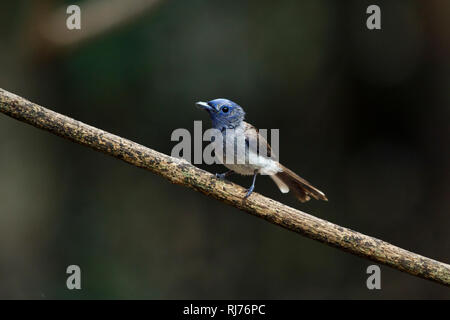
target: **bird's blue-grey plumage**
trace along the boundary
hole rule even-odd
[[[197,105],[202,107],[209,113],[212,123],[212,127],[222,131],[225,129],[233,129],[237,127],[241,124],[245,117],[245,113],[243,109],[238,104],[226,99],[220,98],[206,102],[197,102]]]
[[[255,186],[255,181],[258,174],[268,175],[272,178],[279,188],[281,192],[286,193],[292,190],[298,199],[303,202],[310,200],[311,197],[318,199],[327,200],[325,194],[287,168],[283,166],[271,157],[266,154],[261,154],[256,150],[251,148],[249,143],[252,139],[264,144],[264,149],[270,152],[270,146],[264,138],[259,134],[257,129],[248,123],[244,121],[245,115],[243,108],[231,100],[220,98],[205,102],[197,102],[196,105],[208,112],[211,119],[213,128],[220,130],[223,136],[221,149],[222,147],[224,151],[224,155],[227,148],[234,150],[234,159],[241,157],[245,157],[245,161],[235,161],[228,163],[222,159],[222,163],[231,171],[216,176],[223,178],[233,172],[243,175],[253,175],[253,182],[245,197],[246,198],[252,193]],[[242,156],[236,150],[237,141],[245,141],[245,152]]]

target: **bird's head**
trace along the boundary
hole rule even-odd
[[[233,129],[239,126],[242,122],[244,120],[245,114],[244,110],[237,104],[227,99],[220,98],[206,102],[197,102],[196,105],[201,108],[205,110],[209,113],[212,123],[213,127],[220,130],[227,129]]]

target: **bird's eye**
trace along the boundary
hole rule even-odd
[[[229,108],[225,106],[223,108],[222,106],[222,110],[225,114],[226,113],[229,111]]]

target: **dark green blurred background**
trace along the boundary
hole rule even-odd
[[[282,195],[267,176],[257,180],[257,191],[301,210],[443,262],[450,263],[450,125],[450,1],[315,1],[162,1],[142,15],[88,41],[69,44],[62,49],[44,39],[40,28],[62,7],[60,28],[66,41],[76,33],[89,32],[83,24],[84,6],[100,0],[77,1],[3,1],[0,5],[0,87],[56,111],[169,154],[175,144],[169,138],[175,128],[193,129],[193,120],[204,120],[204,127],[210,127],[208,116],[194,107],[194,101],[225,97],[241,104],[247,112],[247,120],[259,128],[280,128],[280,161],[325,191],[330,201],[301,204],[289,195]],[[382,291],[368,291],[366,269],[370,262],[313,241],[253,217],[193,191],[171,184],[155,175],[0,115],[0,298],[148,298],[152,299],[245,298],[299,299],[320,298],[450,298],[450,289],[382,266]],[[67,4],[80,4],[82,12],[82,31],[64,32]],[[366,7],[377,3],[382,9],[382,31],[369,31],[366,27]],[[66,268],[73,263],[82,269],[82,291],[66,290]],[[250,178],[232,177],[234,181],[248,187]],[[223,172],[220,166],[200,166],[212,172]],[[95,19],[110,19],[108,11],[102,10]]]

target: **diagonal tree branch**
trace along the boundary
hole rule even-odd
[[[395,246],[383,241],[337,225],[292,208],[256,193],[244,201],[245,189],[233,183],[216,179],[213,175],[190,164],[184,160],[174,158],[120,137],[54,112],[4,90],[0,88],[0,112],[21,121],[122,160],[135,166],[146,169],[165,178],[173,183],[185,186],[240,209],[251,214],[310,238],[362,257],[394,268],[407,273],[445,285],[450,287],[450,265],[427,258]]]

